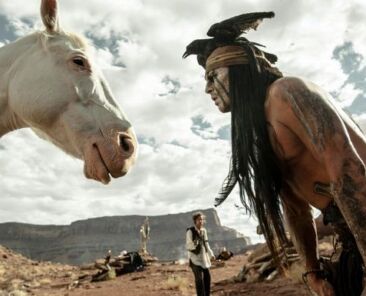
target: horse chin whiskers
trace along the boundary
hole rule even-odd
[[[109,175],[107,179],[103,178],[100,180],[102,184],[103,183],[104,185],[108,185],[110,181],[110,178]]]

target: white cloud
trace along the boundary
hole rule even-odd
[[[360,94],[360,90],[356,90],[353,85],[349,84],[347,84],[341,89],[339,95],[337,96],[341,99],[340,104],[341,107],[345,107],[351,105],[352,102],[355,97]]]
[[[203,139],[192,132],[192,117],[202,115],[212,126],[209,135],[230,123],[230,116],[220,114],[204,92],[203,72],[192,56],[184,61],[181,57],[187,44],[194,39],[203,38],[210,25],[225,18],[249,11],[273,10],[277,13],[274,19],[264,21],[257,31],[248,34],[249,39],[265,44],[268,51],[279,55],[279,66],[284,73],[306,77],[316,82],[329,91],[338,90],[345,78],[337,61],[332,59],[332,50],[346,40],[354,42],[356,51],[365,53],[366,35],[363,29],[365,5],[360,1],[269,1],[188,1],[170,0],[111,1],[93,0],[81,2],[70,0],[62,0],[60,4],[60,21],[65,28],[81,33],[87,32],[100,39],[117,38],[116,49],[98,48],[95,52],[96,60],[104,72],[118,101],[132,122],[139,137],[152,140],[154,144],[141,144],[139,160],[131,174],[106,186],[84,179],[82,172],[82,163],[64,154],[51,145],[42,141],[26,130],[14,132],[0,139],[6,150],[0,149],[0,221],[19,221],[44,224],[48,223],[61,224],[94,216],[135,214],[150,215],[178,212],[210,207],[227,172],[230,147],[228,141],[217,139]],[[29,32],[29,27],[20,20],[25,17],[35,21],[34,27],[42,28],[38,12],[38,1],[14,0],[10,1],[0,0],[0,12],[12,18],[16,34],[21,35]],[[259,239],[255,234],[255,222],[244,217],[232,204],[239,203],[234,193],[218,211],[223,223],[241,230],[255,241]],[[181,87],[176,94],[158,96],[171,90],[162,80],[168,76],[180,82]],[[343,91],[345,96],[355,96],[354,90],[346,87]],[[127,68],[116,66],[116,61],[122,62]]]

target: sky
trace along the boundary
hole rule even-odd
[[[68,224],[76,220],[111,215],[158,215],[176,213],[213,207],[215,197],[228,171],[230,154],[230,114],[221,114],[204,91],[205,83],[203,69],[197,65],[195,57],[181,59],[186,46],[194,39],[205,38],[208,28],[214,23],[242,13],[260,11],[275,11],[276,17],[263,22],[257,30],[247,34],[247,39],[266,45],[266,50],[280,57],[277,65],[285,75],[303,77],[316,83],[332,94],[336,103],[348,110],[363,128],[366,121],[366,63],[363,55],[366,51],[366,34],[364,22],[366,18],[366,4],[353,0],[306,1],[282,0],[246,0],[240,1],[184,0],[91,0],[85,1],[61,0],[59,4],[60,23],[64,29],[84,35],[94,47],[94,59],[104,73],[118,102],[132,123],[139,140],[139,155],[135,167],[127,176],[114,180],[106,186],[83,177],[83,163],[65,154],[52,145],[40,139],[27,129],[12,132],[0,138],[0,222],[14,221],[36,224]],[[0,0],[0,47],[43,27],[39,14],[40,1],[18,0]],[[223,205],[217,208],[222,224],[236,229],[256,242],[262,239],[254,233],[257,222],[235,206],[241,203],[235,190]]]

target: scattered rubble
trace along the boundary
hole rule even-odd
[[[43,262],[33,261],[5,247],[0,246],[0,296],[7,295],[18,295],[20,296],[27,295],[35,289],[44,288],[52,288],[52,285],[56,280],[64,285],[68,286],[70,282],[77,279],[78,275],[78,268],[71,266],[48,262]]]
[[[284,250],[279,252],[279,260],[283,263],[283,268],[280,269],[276,267],[275,261],[270,252],[266,244],[260,244],[254,249],[248,252],[247,263],[242,268],[238,274],[230,279],[224,280],[227,282],[245,282],[249,283],[267,281],[271,281],[281,276],[289,277],[299,282],[302,282],[302,275],[305,271],[301,259],[293,245],[288,246]],[[319,253],[321,257],[329,259],[333,252],[332,237],[324,237],[319,244]]]
[[[110,257],[106,262],[106,258],[97,260],[93,263],[77,267],[48,262],[32,261],[6,248],[0,247],[0,296],[16,295],[21,296],[29,296],[33,295],[42,296],[91,296],[120,295],[120,291],[124,291],[123,295],[145,296],[148,294],[152,296],[167,296],[190,295],[194,294],[194,278],[186,260],[179,260],[175,262],[161,262],[148,254],[141,256],[143,261],[146,265],[142,272],[128,273],[118,277],[116,270],[122,267],[121,264],[128,263],[123,256]],[[228,260],[215,260],[212,265],[212,295],[237,295],[244,292],[247,296],[264,295],[270,291],[272,295],[288,296],[293,295],[306,296],[308,292],[304,285],[298,281],[291,280],[297,273],[301,279],[302,270],[296,253],[291,250],[287,252],[291,257],[292,263],[289,267],[288,274],[276,272],[268,250],[264,244],[257,246],[246,254],[235,255]],[[107,271],[113,269],[117,277],[113,280],[92,282],[93,275]],[[331,240],[319,243],[323,254],[331,254],[333,250]],[[114,277],[113,271],[106,277],[110,279]]]

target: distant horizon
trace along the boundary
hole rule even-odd
[[[199,212],[205,212],[211,210],[215,211],[217,214],[216,208],[208,208],[206,209],[198,209],[184,212],[170,213],[166,214],[148,215],[126,214],[128,215],[117,215],[99,216],[91,217],[83,219],[75,220],[67,224],[36,224],[28,223],[17,221],[6,221],[0,222],[0,226],[2,224],[23,224],[35,226],[69,226],[75,222],[84,221],[95,219],[111,218],[116,217],[139,217],[143,218],[148,217],[148,218],[153,217],[159,217],[173,215],[185,214]],[[223,224],[219,216],[218,216],[221,226],[227,227],[235,230],[239,233],[249,238],[250,237],[244,234],[246,233],[242,233],[238,230],[236,228],[227,226]],[[187,223],[187,226],[192,225],[191,221],[188,221],[191,223]]]

